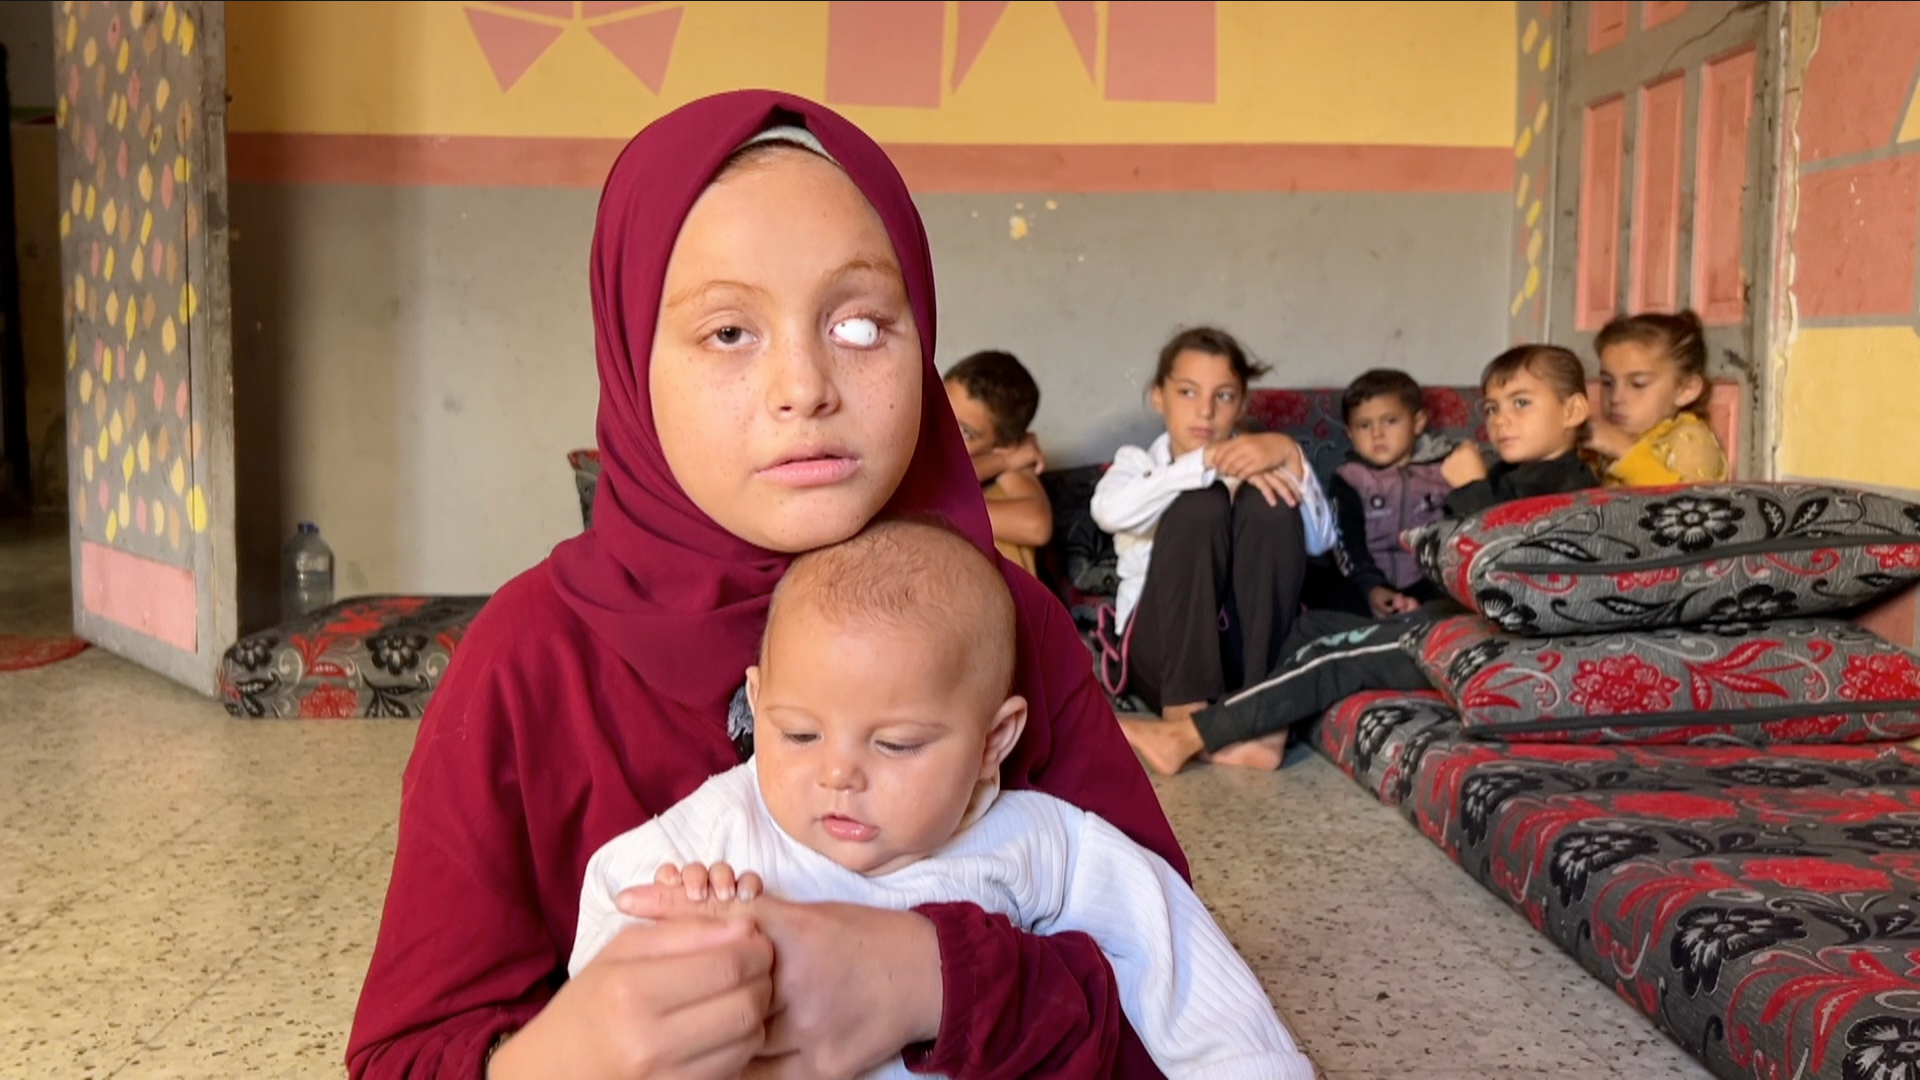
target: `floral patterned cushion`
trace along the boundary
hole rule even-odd
[[[1908,740],[1920,735],[1920,658],[1861,627],[1836,619],[1787,619],[1760,625],[1727,625],[1535,638],[1507,634],[1480,616],[1466,615],[1441,620],[1410,636],[1403,644],[1457,711],[1467,735],[1516,741],[1694,743],[1810,743]]]
[[[1830,485],[1751,482],[1666,488],[1602,489],[1514,501],[1471,516],[1410,530],[1404,538],[1432,581],[1511,633],[1542,636],[1826,614],[1862,605],[1920,579],[1920,504]]]
[[[1920,928],[1912,903],[1920,878],[1920,753],[1897,744],[1768,747],[1509,745],[1466,739],[1432,695],[1359,695],[1327,713],[1314,734],[1318,749],[1383,797],[1467,872],[1721,1077],[1911,1078],[1920,1059]]]
[[[230,715],[257,718],[419,718],[471,621],[488,597],[384,597],[353,598],[264,632],[242,638],[226,652],[221,669],[221,696]]]

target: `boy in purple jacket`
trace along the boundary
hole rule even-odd
[[[1454,446],[1451,441],[1428,433],[1421,388],[1413,378],[1398,370],[1374,369],[1359,376],[1342,395],[1343,416],[1353,448],[1349,459],[1336,470],[1328,488],[1339,530],[1338,560],[1351,588],[1361,596],[1373,617],[1382,618],[1411,611],[1439,595],[1399,539],[1405,530],[1440,519],[1450,486],[1442,474],[1442,463]]]

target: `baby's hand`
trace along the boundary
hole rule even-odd
[[[1485,462],[1476,443],[1468,441],[1458,445],[1442,463],[1442,476],[1451,487],[1456,489],[1487,478]]]
[[[695,863],[684,866],[664,865],[656,872],[655,884],[668,887],[683,887],[687,899],[697,903],[709,900],[749,902],[764,892],[760,875],[750,871],[737,876],[731,866],[721,861],[710,866]]]

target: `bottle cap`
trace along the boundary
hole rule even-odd
[[[317,535],[319,531],[316,525],[311,522],[303,521],[298,524],[297,531],[302,534],[313,534]]]

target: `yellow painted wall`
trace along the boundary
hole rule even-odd
[[[1796,305],[1778,392],[1779,439],[1775,467],[1779,475],[1920,491],[1920,329],[1920,310],[1827,318],[1808,300],[1818,288],[1835,289],[1804,261],[1793,262],[1789,293]],[[1920,93],[1908,94],[1920,69],[1920,20],[1908,5],[1852,5],[1847,8],[1798,4],[1793,17],[1817,19],[1813,57],[1804,78],[1796,128],[1803,161],[1797,166],[1803,187],[1812,169],[1857,163],[1887,165],[1916,152],[1913,142],[1920,137]],[[1873,232],[1895,232],[1920,213],[1914,200],[1871,201],[1856,186],[1847,192],[1855,207],[1839,240],[1855,267],[1870,258],[1876,265],[1887,253],[1855,245]],[[1806,222],[1796,222],[1787,238],[1790,253],[1832,238],[1808,235]],[[1880,96],[1889,89],[1898,94],[1895,116],[1882,115]],[[1838,151],[1828,146],[1839,133],[1867,132]],[[1910,264],[1876,270],[1881,273],[1909,272]],[[1831,218],[1823,215],[1812,229],[1831,228]],[[1831,256],[1816,261],[1824,268],[1836,264]],[[1851,23],[1833,24],[1836,13]]]
[[[949,144],[1332,143],[1476,147],[1508,145],[1513,113],[1515,6],[1512,2],[1259,2],[1224,0],[1217,5],[1218,99],[1213,105],[1105,102],[1081,65],[1065,26],[1051,3],[1014,0],[963,84],[936,109],[848,108],[844,111],[883,142]],[[459,3],[364,0],[239,0],[227,4],[231,131],[240,132],[383,135],[475,135],[622,138],[677,104],[725,89],[762,85],[824,100],[828,3],[689,0],[661,95],[652,94],[575,22],[509,92],[499,89]],[[950,4],[946,69],[952,68],[957,6]]]
[[[1792,340],[1783,391],[1779,467],[1784,475],[1838,480],[1878,486],[1920,490],[1920,426],[1915,408],[1920,405],[1920,336],[1912,326],[1801,329]]]

